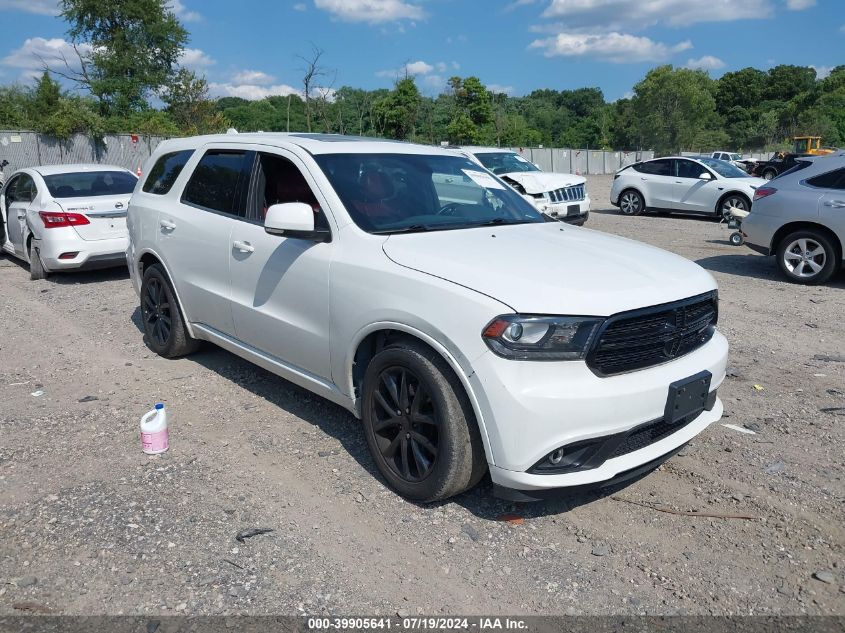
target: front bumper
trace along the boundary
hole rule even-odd
[[[473,363],[474,373],[470,378],[482,412],[489,446],[490,474],[495,485],[520,490],[539,490],[586,485],[609,481],[621,474],[653,461],[687,442],[722,416],[722,402],[716,398],[712,410],[703,412],[677,431],[637,450],[608,460],[597,467],[560,474],[538,474],[526,472],[556,448],[585,440],[624,433],[636,427],[663,418],[670,384],[706,370],[713,374],[709,390],[715,391],[724,379],[728,348],[726,339],[717,331],[710,341],[692,353],[665,364],[633,372],[602,378],[595,375],[584,362],[551,362],[509,361],[487,353]]]
[[[126,262],[125,253],[128,243],[128,237],[88,241],[80,239],[75,233],[71,235],[50,235],[48,239],[42,239],[38,241],[38,248],[43,265],[48,272],[56,272],[74,270],[86,270],[124,266]],[[60,258],[61,254],[76,253],[72,258]],[[50,229],[56,231],[63,229]]]
[[[535,205],[539,211],[554,218],[571,224],[582,225],[588,218],[591,205],[591,199],[587,196],[583,200],[567,202],[552,203],[541,201],[535,201]]]

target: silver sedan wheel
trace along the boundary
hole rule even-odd
[[[745,199],[741,196],[733,195],[734,196],[729,196],[723,200],[720,211],[722,216],[727,216],[732,207],[738,208],[747,212],[749,206]]]
[[[805,279],[811,278],[819,274],[824,267],[827,260],[827,253],[821,244],[810,238],[800,238],[790,243],[786,248],[783,255],[783,263],[788,270],[797,277]]]
[[[620,209],[623,214],[634,215],[641,211],[641,201],[640,197],[637,193],[630,191],[623,193],[620,199]]]

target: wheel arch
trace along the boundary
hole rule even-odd
[[[619,198],[620,203],[622,197],[626,192],[631,191],[635,192],[642,198],[643,202],[643,207],[642,212],[649,208],[649,202],[646,195],[643,190],[634,185],[627,185],[620,191]]]
[[[204,338],[195,333],[176,284],[174,283],[172,275],[168,267],[160,256],[150,249],[146,249],[136,260],[137,271],[139,282],[139,291],[143,279],[144,269],[149,266],[157,264],[163,269],[169,283],[176,297],[177,302],[183,318],[184,324],[191,338],[200,339]]]
[[[715,209],[716,214],[720,213],[720,212],[723,201],[727,198],[733,195],[739,196],[745,199],[748,205],[748,209],[750,210],[752,205],[752,199],[747,193],[740,190],[731,190],[726,192],[719,197]]]
[[[484,417],[478,398],[469,380],[472,370],[466,371],[456,357],[448,348],[435,338],[415,328],[401,323],[382,322],[372,324],[360,331],[353,341],[348,354],[344,379],[348,383],[342,387],[348,389],[354,403],[354,413],[359,419],[362,415],[360,390],[367,367],[378,351],[387,345],[403,339],[413,340],[426,346],[437,354],[446,362],[461,385],[470,403],[481,437],[487,461],[492,465],[493,461]]]
[[[843,262],[843,245],[836,233],[825,226],[816,222],[806,221],[799,221],[786,224],[779,228],[773,236],[770,246],[770,254],[775,255],[779,246],[783,239],[791,233],[802,230],[814,230],[822,233],[830,240],[837,252],[838,265],[841,266]]]

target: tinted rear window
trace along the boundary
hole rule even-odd
[[[649,174],[667,176],[671,174],[671,159],[663,159],[661,160],[654,160],[633,165],[634,169],[639,172]]]
[[[193,150],[183,150],[162,155],[151,169],[143,186],[143,191],[159,195],[167,194],[170,190],[187,162],[193,154]]]
[[[845,168],[841,168],[809,179],[808,178],[807,183],[815,187],[830,189],[845,189]],[[809,163],[804,163],[805,165],[809,165]]]
[[[206,153],[199,162],[186,187],[182,198],[183,202],[219,212],[239,214],[239,210],[236,201],[238,197],[241,174],[246,165],[246,152],[221,151],[213,150]]]
[[[50,194],[55,198],[72,198],[131,194],[137,182],[137,178],[131,173],[120,171],[93,171],[91,172],[74,172],[61,174],[47,175],[43,177]]]

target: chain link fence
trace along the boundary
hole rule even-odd
[[[132,135],[108,135],[99,141],[85,135],[76,135],[65,141],[33,132],[0,130],[0,160],[6,159],[10,164],[3,170],[7,176],[17,169],[35,166],[59,164],[96,163],[121,166],[134,172],[141,167],[164,137],[152,137]]]

